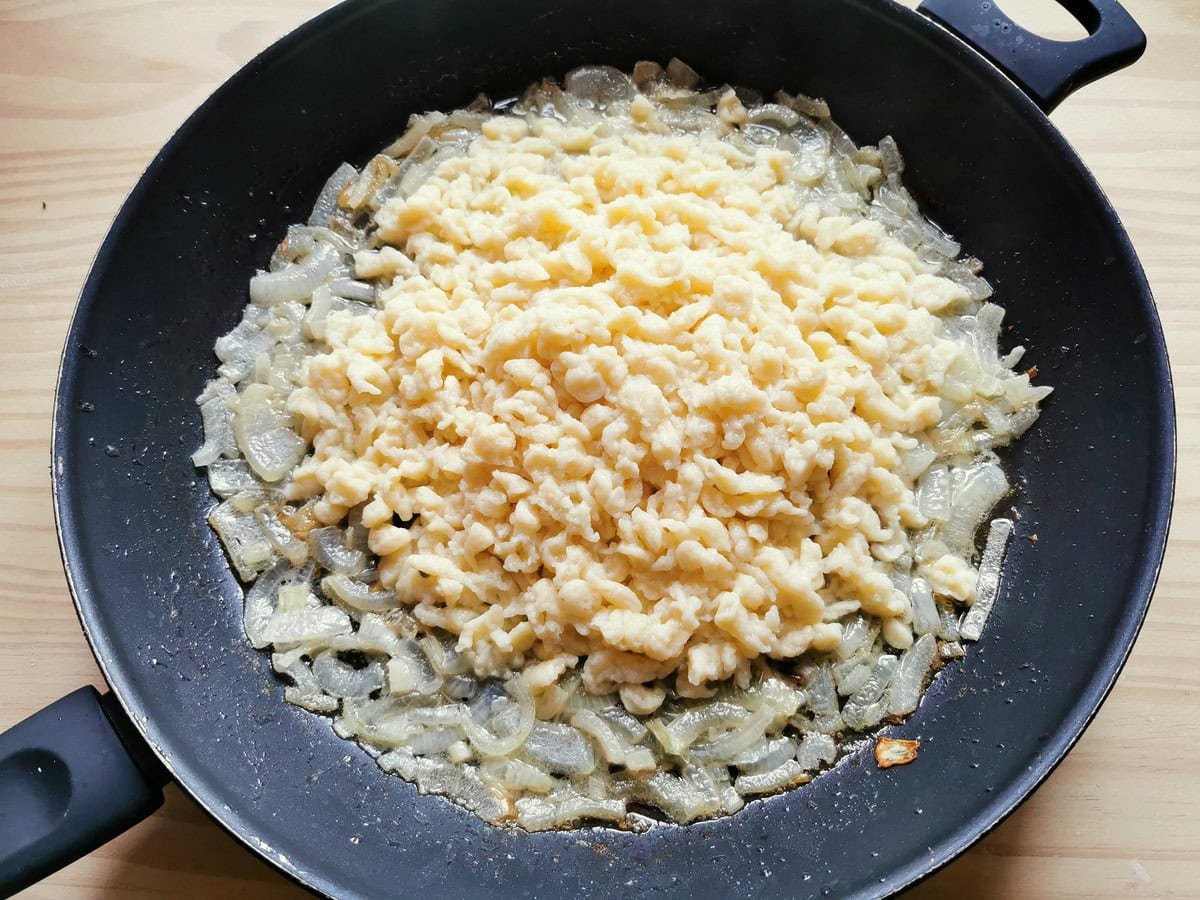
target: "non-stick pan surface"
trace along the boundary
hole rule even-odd
[[[1074,742],[1111,685],[1144,616],[1162,552],[1172,489],[1174,424],[1164,346],[1147,285],[1127,238],[1093,179],[1033,102],[967,46],[920,17],[884,0],[692,0],[688,5],[657,0],[367,2],[342,5],[284,39],[231,80],[173,138],[136,187],[100,251],[70,332],[59,391],[53,467],[64,556],[80,613],[107,679],[136,726],[187,791],[250,847],[319,892],[348,896],[594,896],[625,892],[702,897],[878,894],[907,885],[968,846],[1032,790]],[[382,774],[363,751],[333,736],[326,720],[286,705],[264,655],[248,647],[240,626],[241,591],[204,519],[214,501],[187,457],[201,440],[194,397],[214,369],[212,342],[238,319],[249,279],[291,222],[303,219],[323,179],[343,158],[359,164],[401,130],[410,112],[463,105],[481,89],[498,98],[539,77],[593,61],[621,66],[674,54],[713,81],[803,91],[828,98],[840,123],[860,142],[894,134],[908,161],[907,181],[927,211],[981,258],[1008,314],[1005,344],[1026,343],[1041,380],[1057,387],[1036,427],[1006,456],[1022,517],[1005,568],[1000,600],[983,639],[937,679],[923,705],[896,733],[922,740],[916,764],[881,772],[864,752],[806,788],[752,804],[735,817],[637,835],[605,830],[531,835],[487,826],[458,807]]]

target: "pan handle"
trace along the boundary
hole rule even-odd
[[[1041,37],[1017,25],[1001,9],[999,0],[924,0],[917,10],[941,24],[994,63],[1032,98],[1047,114],[1078,88],[1135,62],[1147,47],[1145,33],[1117,0],[1056,0],[1087,29],[1089,37],[1074,41],[1057,41]]]
[[[141,741],[110,693],[102,697],[93,687],[78,689],[0,734],[0,896],[11,895],[86,854],[154,812],[163,802],[162,787],[170,780],[166,772]]]

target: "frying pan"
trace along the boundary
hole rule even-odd
[[[52,470],[61,547],[77,611],[113,693],[76,692],[0,736],[0,885],[11,892],[90,850],[157,807],[164,781],[173,777],[216,819],[252,849],[315,892],[344,897],[418,893],[442,897],[607,895],[619,890],[698,897],[882,895],[920,879],[977,840],[1041,782],[1079,736],[1113,683],[1144,617],[1164,549],[1174,478],[1174,412],[1165,346],[1146,279],[1121,225],[1092,177],[1044,114],[1073,89],[1140,56],[1145,37],[1115,0],[1062,0],[1092,35],[1075,43],[1050,42],[1023,31],[989,1],[926,0],[919,15],[885,0],[622,0],[362,0],[337,7],[294,32],[250,63],[197,111],[157,156],[118,215],[87,280],[65,346],[56,404]],[[464,105],[482,88],[496,98],[587,61],[618,65],[676,54],[716,82],[801,90],[828,98],[840,123],[861,143],[893,133],[908,159],[907,181],[926,211],[984,261],[1012,327],[1004,341],[1027,343],[1045,381],[1058,387],[1036,427],[1007,456],[1021,520],[1006,562],[1000,599],[982,641],[936,679],[919,711],[894,732],[923,742],[916,764],[882,772],[861,752],[807,787],[755,803],[734,817],[637,835],[602,829],[533,835],[489,826],[452,804],[381,773],[363,751],[334,737],[325,720],[285,704],[265,656],[249,648],[240,626],[241,591],[204,519],[213,499],[187,457],[201,441],[194,397],[214,367],[211,345],[240,316],[248,278],[291,223],[303,217],[327,174],[343,159],[361,162],[401,130],[410,112]]]

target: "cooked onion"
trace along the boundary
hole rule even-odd
[[[250,284],[250,296],[253,303],[263,306],[270,306],[290,301],[298,301],[308,298],[313,292],[341,262],[340,254],[332,247],[323,243],[315,243],[312,250],[304,260],[276,272],[261,272],[252,278]]]
[[[810,651],[794,662],[758,662],[746,683],[722,686],[711,698],[683,698],[664,680],[601,696],[584,693],[578,672],[569,670],[553,684],[517,673],[502,681],[476,678],[474,650],[414,619],[403,597],[378,585],[381,566],[368,550],[363,506],[353,506],[339,526],[317,520],[320,498],[284,506],[298,492],[290,476],[309,445],[293,427],[287,404],[326,339],[329,314],[377,316],[376,298],[389,281],[358,274],[381,262],[371,214],[394,196],[409,197],[450,157],[466,153],[490,117],[486,97],[467,110],[413,117],[405,134],[359,173],[344,163],[327,180],[306,225],[294,225],[250,286],[251,302],[236,327],[217,341],[218,375],[198,398],[206,440],[193,457],[222,501],[209,518],[246,590],[243,625],[253,647],[274,649],[272,665],[284,680],[287,701],[333,716],[336,734],[359,741],[384,769],[416,782],[420,791],[445,794],[491,822],[513,820],[534,831],[594,820],[646,827],[626,802],[650,804],[679,823],[738,810],[747,796],[787,789],[837,761],[842,734],[914,711],[935,660],[962,656],[960,640],[977,638],[996,596],[1001,558],[1012,523],[998,519],[987,538],[972,606],[960,625],[964,591],[931,567],[946,555],[970,564],[976,528],[1008,487],[992,448],[1006,445],[1030,426],[1049,390],[1012,371],[1025,351],[998,349],[1003,310],[984,301],[992,293],[975,259],[959,259],[959,244],[926,219],[899,180],[905,165],[892,139],[861,149],[831,120],[824,102],[780,93],[771,104],[752,91],[733,89],[748,111],[741,127],[717,117],[714,107],[730,88],[693,92],[700,76],[676,59],[664,71],[656,64],[639,64],[632,79],[609,67],[585,66],[568,73],[563,88],[548,80],[532,87],[511,110],[550,117],[581,129],[602,128],[644,89],[667,127],[721,137],[737,154],[769,147],[789,152],[800,206],[880,225],[912,250],[919,265],[960,285],[967,292],[937,317],[943,339],[962,351],[944,377],[942,422],[898,444],[896,473],[906,490],[915,486],[918,532],[872,540],[871,552],[912,614],[882,622],[850,598],[827,604],[822,618],[843,628],[834,652]],[[463,591],[488,590],[485,574],[464,570]]]
[[[268,482],[279,481],[293,469],[303,455],[306,443],[292,430],[290,417],[275,408],[273,391],[266,385],[254,384],[247,387],[240,395],[234,428],[238,448],[257,476]]]

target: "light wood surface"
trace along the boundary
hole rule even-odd
[[[0,0],[0,451],[0,724],[1,730],[84,683],[102,684],[70,604],[56,548],[48,474],[51,405],[60,344],[87,267],[116,210],[154,153],[208,93],[262,48],[327,5],[321,0]],[[1079,745],[1039,792],[990,837],[915,892],[920,896],[1057,897],[1200,897],[1200,777],[1193,758],[1200,743],[1199,578],[1196,568],[1200,536],[1200,261],[1200,0],[1125,0],[1149,35],[1149,52],[1135,67],[1081,91],[1052,117],[1097,175],[1127,225],[1153,285],[1172,352],[1180,426],[1180,468],[1170,549],[1147,625],[1113,695]],[[301,892],[240,847],[172,786],[162,812],[29,891],[27,896],[45,898],[160,896],[296,897]],[[1003,0],[1004,7],[1042,31],[1065,33],[1066,18],[1051,0]]]

